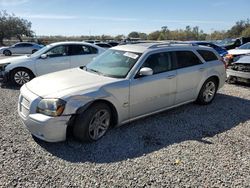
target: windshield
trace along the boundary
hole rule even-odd
[[[90,63],[86,65],[86,71],[94,72],[102,75],[111,77],[120,78],[125,78],[128,73],[137,61],[141,55],[140,53],[129,52],[125,51],[120,51],[112,49],[109,49],[95,59]]]
[[[239,49],[250,49],[250,43],[247,43],[239,47]]]
[[[31,55],[29,56],[32,57],[36,57],[40,56],[46,52],[47,50],[51,48],[51,45],[49,45],[42,47],[42,48]]]
[[[233,43],[237,40],[235,39],[230,39],[228,38],[221,41],[217,42],[214,43],[220,46],[225,46],[235,44]]]

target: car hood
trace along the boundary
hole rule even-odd
[[[250,50],[248,49],[231,49],[233,50],[229,50],[228,53],[229,54],[233,55],[237,55],[250,54]]]
[[[12,57],[0,60],[0,65],[3,64],[9,63],[14,64],[19,63],[30,60],[31,58],[26,55],[23,56],[13,57]]]
[[[250,55],[245,55],[247,56],[244,56],[237,60],[235,63],[246,64],[250,64]]]
[[[53,73],[38,77],[27,83],[26,86],[30,91],[39,96],[43,98],[65,98],[73,94],[81,94],[85,93],[89,91],[92,91],[103,86],[105,84],[114,82],[118,79],[107,77],[106,77],[85,71],[79,68],[73,68],[75,69],[70,69]]]
[[[9,47],[4,46],[6,47],[0,47],[0,51],[4,51],[2,50],[9,48]]]

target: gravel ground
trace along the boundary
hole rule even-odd
[[[16,112],[19,90],[0,88],[0,187],[250,187],[250,86],[225,85],[219,92],[215,100],[211,105],[203,106],[192,104],[187,105],[152,116],[112,130],[100,141],[92,144],[81,144],[70,138],[67,142],[55,143],[46,143],[33,138],[22,124]]]

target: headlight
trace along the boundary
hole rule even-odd
[[[66,102],[60,99],[42,99],[39,103],[37,107],[37,108],[36,112],[39,113],[44,114],[46,115],[56,117],[54,116],[59,116],[63,113],[66,103]]]

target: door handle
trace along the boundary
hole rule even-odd
[[[170,75],[165,78],[167,79],[172,79],[176,77],[176,75]]]
[[[204,68],[199,68],[199,71],[202,72],[206,69]]]

